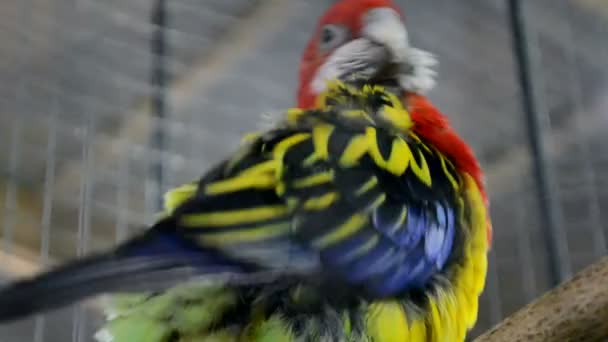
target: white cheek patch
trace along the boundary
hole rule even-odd
[[[327,87],[329,81],[340,79],[356,74],[359,79],[372,79],[381,68],[392,62],[399,67],[394,77],[403,90],[422,94],[426,93],[435,86],[437,60],[434,55],[428,52],[411,46],[408,39],[408,33],[398,13],[391,9],[385,8],[372,10],[366,15],[364,28],[362,34],[363,38],[356,39],[336,49],[319,69],[311,83],[311,89],[316,94],[323,92]]]
[[[405,57],[406,52],[409,47],[409,42],[408,33],[398,13],[392,9],[388,8],[379,8],[371,10],[366,14],[364,19],[365,23],[362,33],[363,36],[375,42],[383,45],[390,50],[392,57],[392,62],[401,62]]]
[[[437,74],[435,68],[438,64],[436,57],[430,52],[412,47],[408,47],[404,52],[400,63],[399,72],[395,77],[403,90],[421,94],[425,94],[435,86]],[[319,94],[325,90],[329,81],[339,79],[347,73],[357,70],[357,75],[369,75],[370,79],[378,70],[378,66],[371,63],[371,58],[363,59],[348,55],[346,50],[343,54],[336,51],[318,71],[315,76],[311,84],[311,88],[315,94]],[[379,47],[371,42],[367,41],[368,46],[372,47],[377,49]]]
[[[338,79],[340,75],[339,69],[335,63],[331,63],[328,61],[318,70],[311,84],[311,88],[315,94],[319,94],[325,90],[327,86],[327,82],[331,80]]]
[[[311,89],[317,94],[325,90],[329,81],[337,80],[347,74],[355,72],[359,75],[372,77],[377,71],[381,60],[387,58],[387,52],[385,48],[367,39],[361,38],[352,41],[336,49],[328,59],[317,72],[311,84]]]
[[[429,52],[411,47],[406,50],[403,65],[410,70],[408,70],[398,75],[397,79],[401,87],[405,90],[420,94],[424,94],[431,90],[435,86],[436,82],[437,73],[434,67],[436,67],[438,62],[435,56]]]
[[[365,25],[363,31],[363,35],[371,40],[383,45],[391,52],[391,62],[399,64],[401,72],[396,76],[400,86],[405,90],[417,93],[425,93],[432,89],[435,85],[436,71],[432,68],[437,65],[437,60],[431,53],[412,47],[409,42],[408,33],[399,14],[395,11],[389,8],[378,8],[368,12],[365,17]]]

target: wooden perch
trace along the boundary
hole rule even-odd
[[[588,342],[608,340],[608,256],[580,272],[572,279],[557,287],[506,319],[496,327],[474,340],[475,342],[530,341],[584,341]]]

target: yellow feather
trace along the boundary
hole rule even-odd
[[[487,251],[488,247],[487,240],[487,212],[482,198],[476,184],[470,176],[466,174],[463,177],[466,204],[469,208],[468,217],[464,217],[464,211],[459,210],[459,220],[469,221],[469,238],[464,241],[462,266],[455,266],[452,279],[454,295],[453,300],[454,311],[457,319],[453,338],[464,339],[465,331],[473,327],[477,319],[479,301],[479,296],[484,286],[487,269]],[[447,311],[453,303],[446,302]],[[460,207],[464,206],[464,201],[460,201]]]
[[[461,338],[457,338],[458,325],[463,324],[464,326],[464,322],[460,321],[457,315],[457,310],[456,306],[455,299],[451,290],[449,288],[445,290],[439,290],[440,294],[438,302],[439,307],[442,318],[443,332],[445,337],[449,336],[451,341],[461,341]]]
[[[215,195],[240,191],[248,189],[270,189],[275,187],[276,180],[274,175],[270,174],[261,174],[254,176],[249,175],[239,176],[215,182],[209,184],[205,186],[205,193],[208,195]]]
[[[425,158],[423,154],[418,150],[418,155],[421,161],[419,165],[407,143],[401,139],[395,139],[388,161],[384,160],[379,148],[377,141],[377,133],[375,127],[368,127],[366,130],[366,136],[368,140],[369,154],[372,158],[378,167],[382,168],[396,175],[400,175],[404,173],[408,166],[421,182],[430,187],[432,184],[431,173]]]
[[[269,160],[255,165],[243,170],[239,174],[239,176],[254,176],[258,174],[265,173],[269,173],[274,174],[274,173],[279,165],[279,162],[275,160]]]
[[[384,87],[380,86],[377,86],[377,90],[381,92],[386,96],[387,96],[391,103],[391,107],[393,107],[399,110],[404,111],[405,111],[402,101],[397,95],[391,92],[386,92]]]
[[[339,162],[343,166],[347,167],[351,167],[357,164],[360,159],[368,150],[368,140],[366,136],[362,135],[357,135],[352,138],[349,142],[347,146],[342,154]]]
[[[287,110],[287,119],[290,124],[296,124],[298,120],[302,117],[302,115],[304,112],[304,110],[300,108],[292,108]]]
[[[246,144],[254,142],[254,141],[262,136],[262,133],[258,132],[249,132],[251,133],[246,133],[242,136],[241,140],[241,144]]]
[[[415,319],[410,322],[410,330],[409,334],[410,336],[410,341],[415,342],[423,342],[427,341],[427,338],[426,325],[424,320],[416,319]]]
[[[467,330],[473,327],[477,319],[477,313],[475,309],[476,303],[478,300],[478,296],[470,292],[464,291],[459,291],[462,297],[463,298],[459,299],[462,306],[461,309],[461,313],[465,323],[465,327]]]
[[[459,291],[463,297],[466,297],[466,306],[462,306],[465,309],[464,316],[468,328],[474,324],[477,318],[474,308],[475,303],[478,301],[478,294],[474,289],[475,278],[475,273],[471,258],[465,256],[464,263],[465,267],[461,267],[454,280],[457,287],[456,291]]]
[[[473,290],[476,294],[480,294],[484,287],[486,278],[488,262],[486,254],[480,254],[482,255],[472,256],[475,260],[473,284]]]
[[[396,222],[393,226],[390,232],[391,233],[396,233],[402,226],[407,218],[408,210],[406,205],[402,206],[400,214]]]
[[[168,191],[164,196],[164,207],[166,212],[170,213],[187,200],[194,196],[198,188],[198,183],[188,183]]]
[[[363,119],[373,124],[374,120],[370,117],[366,111],[357,109],[359,110],[345,110],[340,112],[339,114],[345,117],[354,119],[359,118],[359,119]]]
[[[274,224],[258,227],[246,229],[240,229],[233,231],[201,235],[198,240],[205,244],[218,245],[255,242],[289,234],[292,225],[288,222],[284,222],[282,223]]]
[[[295,340],[295,338],[291,328],[287,322],[283,318],[278,315],[273,315],[266,319],[262,319],[250,323],[241,337],[241,342],[270,342],[279,341],[290,342]]]
[[[419,166],[410,149],[408,148],[410,152],[410,167],[419,180],[425,184],[430,187],[432,185],[432,181],[429,167],[423,154],[419,150],[418,152],[421,162]]]
[[[480,193],[475,183],[469,175],[464,175],[465,181],[467,198],[471,209],[470,214],[470,219],[472,232],[471,233],[470,260],[474,269],[473,282],[473,286],[472,290],[480,294],[484,286],[487,270],[487,218],[487,211]]]
[[[286,187],[284,182],[279,181],[276,185],[275,191],[277,195],[281,196],[285,193]]]
[[[402,305],[396,301],[388,301],[384,302],[377,302],[370,305],[367,311],[366,320],[366,330],[372,341],[385,342],[396,342],[411,341],[409,331],[406,313]]]
[[[478,300],[478,294],[474,289],[474,268],[468,250],[468,246],[465,246],[465,256],[463,261],[464,267],[460,267],[456,270],[456,274],[453,280],[452,280],[455,285],[462,317],[466,324],[467,329],[473,326],[477,318],[477,314],[474,308]]]
[[[334,203],[339,197],[338,193],[332,192],[321,196],[308,199],[304,203],[304,208],[307,210],[321,210],[325,209]]]
[[[454,189],[454,190],[458,191],[460,188],[458,181],[457,181],[455,176],[451,174],[451,173],[448,169],[446,163],[446,158],[442,155],[440,155],[440,160],[442,169],[444,173],[448,179]]]
[[[467,279],[467,276],[471,273],[470,268],[466,268],[458,264],[453,266],[452,270],[454,275],[451,278],[457,288],[462,288],[471,287],[473,282],[471,278]],[[466,263],[465,258],[462,263]],[[465,247],[467,246],[462,246]]]
[[[341,319],[343,327],[344,332],[347,338],[352,334],[352,324],[349,313],[345,311],[344,311],[341,316]]]
[[[323,160],[327,160],[329,158],[329,154],[328,149],[329,139],[334,128],[333,126],[326,124],[317,124],[313,129],[313,138],[315,153],[319,159]]]
[[[417,141],[421,147],[429,153],[432,153],[432,151],[420,138],[420,137],[411,131],[410,131],[408,135],[412,139]],[[449,164],[449,159],[448,162]]]
[[[389,159],[386,166],[388,171],[396,175],[402,175],[406,170],[409,164],[412,157],[412,154],[407,144],[402,138],[397,138],[393,140],[392,148],[390,154]]]
[[[311,135],[308,133],[298,133],[284,139],[275,146],[273,150],[273,157],[278,163],[276,173],[277,178],[282,176],[283,160],[285,153],[292,147],[300,143],[309,139]]]
[[[466,332],[469,327],[469,322],[467,317],[470,304],[469,305],[469,300],[465,292],[462,288],[460,288],[457,282],[454,290],[456,298],[456,316],[459,321],[457,324],[457,336],[461,337],[462,340],[465,336]]]
[[[360,188],[356,190],[355,195],[360,196],[364,194],[372,189],[378,184],[378,179],[374,176],[372,176],[367,182],[363,184]]]
[[[344,98],[340,94],[340,90],[343,89],[354,95],[360,93],[352,87],[350,87],[343,82],[339,80],[331,80],[327,82],[326,90],[317,96],[316,104],[316,108],[327,109],[327,99],[330,98],[335,101],[338,101]]]
[[[303,166],[308,167],[312,166],[314,164],[320,160],[318,156],[317,156],[314,152],[308,156],[302,163]]]
[[[434,296],[430,296],[428,304],[430,312],[430,315],[428,315],[429,322],[428,323],[430,327],[430,332],[431,338],[433,342],[443,342],[443,331],[441,317],[440,312],[437,306],[436,298]]]
[[[470,175],[467,174],[463,175],[467,191],[466,193],[470,208],[471,208],[470,219],[472,223],[473,233],[473,240],[476,245],[481,245],[483,246],[487,244],[487,234],[486,230],[487,222],[487,210],[479,190],[475,182]]]
[[[222,227],[234,225],[259,222],[276,218],[283,216],[288,213],[288,208],[283,205],[275,205],[273,206],[264,206],[244,209],[240,209],[194,214],[186,214],[181,217],[180,216],[181,224],[188,227]]]
[[[346,222],[319,238],[312,242],[313,246],[317,248],[322,249],[329,247],[351,236],[357,232],[364,227],[367,223],[367,216],[362,214],[355,214],[349,218]]]
[[[369,207],[371,211],[372,210],[375,209],[384,203],[386,199],[386,194],[382,193],[373,201]]]
[[[381,112],[381,116],[397,128],[404,132],[408,131],[413,125],[413,123],[408,112],[405,109],[398,107],[397,108],[393,102],[393,104],[384,106]]]
[[[369,154],[377,165],[385,170],[387,167],[387,163],[382,156],[379,147],[377,143],[377,133],[375,127],[367,127],[366,132],[366,136],[368,141],[369,151],[368,149]]]
[[[322,184],[330,182],[334,179],[334,174],[333,170],[329,170],[331,171],[326,171],[311,175],[303,178],[297,179],[293,181],[293,188],[304,188]]]
[[[474,300],[470,302],[469,310],[468,315],[469,325],[469,329],[472,328],[477,320],[478,314],[478,307],[479,303],[478,302],[478,298],[475,298]]]
[[[474,222],[482,223],[485,225],[479,229],[474,231],[471,237],[471,241],[473,250],[483,252],[487,251],[488,247],[487,233],[486,224],[487,220],[485,212],[486,212],[485,206],[480,202],[475,203],[471,213],[471,221]],[[481,199],[479,196],[479,202]]]

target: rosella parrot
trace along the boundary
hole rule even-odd
[[[164,216],[144,233],[106,253],[89,256],[37,276],[10,284],[0,291],[0,320],[5,321],[59,307],[99,293],[148,291],[139,295],[114,296],[108,325],[96,336],[101,341],[122,341],[462,341],[475,322],[486,273],[491,227],[481,169],[472,151],[450,126],[447,120],[423,95],[434,86],[434,56],[411,46],[401,10],[391,0],[344,0],[336,2],[322,17],[302,57],[297,107],[289,110],[266,131],[246,136],[238,150],[204,174],[201,179],[168,192]]]

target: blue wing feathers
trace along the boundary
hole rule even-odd
[[[452,251],[452,247],[453,247],[456,236],[456,225],[454,212],[454,208],[445,207],[446,216],[447,220],[446,222],[447,232],[447,236],[438,257],[438,267],[443,267],[447,261]]]
[[[370,284],[369,290],[375,295],[380,297],[389,296],[394,293],[403,291],[415,287],[421,283],[420,279],[423,272],[429,268],[428,262],[424,257],[423,253],[420,247],[419,247],[406,256],[403,254],[400,256],[404,259],[398,265],[382,276],[375,279]]]
[[[366,251],[362,251],[368,244],[372,243],[376,233],[369,229],[363,231],[348,238],[344,241],[321,252],[322,258],[333,265],[339,266],[352,261],[360,254]]]
[[[347,280],[352,283],[357,284],[361,283],[373,276],[382,273],[392,266],[396,260],[395,257],[397,252],[394,246],[386,239],[381,239],[381,241],[370,251],[347,265],[343,266],[347,271]]]

